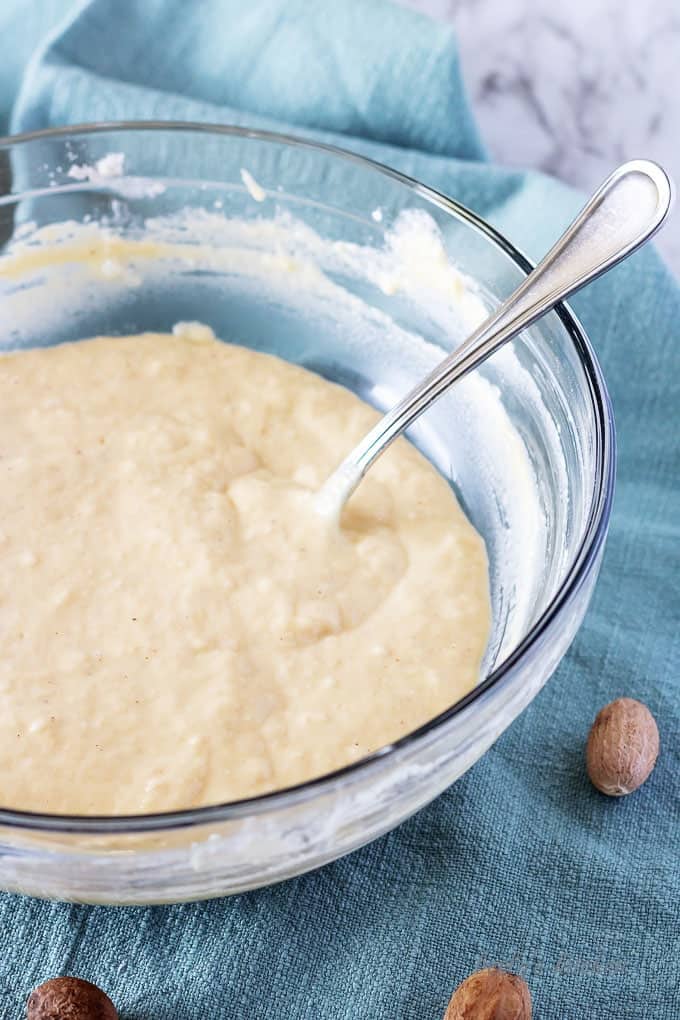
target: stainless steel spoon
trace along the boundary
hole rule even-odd
[[[650,238],[666,219],[672,200],[672,185],[664,170],[652,161],[636,160],[625,163],[613,172],[594,194],[572,224],[512,295],[461,345],[387,413],[347,456],[320,489],[315,498],[318,510],[330,516],[336,516],[379,455],[456,381],[478,366],[503,345],[565,298],[617,264]]]

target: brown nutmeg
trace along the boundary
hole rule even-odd
[[[449,1003],[444,1020],[530,1020],[532,1012],[531,995],[526,982],[518,976],[493,967],[475,972],[463,981],[455,991]]]
[[[594,786],[603,793],[610,796],[624,796],[639,788],[651,774],[659,754],[659,734],[655,720],[648,708],[639,701],[625,697],[616,700],[607,705],[598,713],[589,733],[586,750],[586,762],[588,774]]]
[[[27,1020],[118,1020],[117,1011],[108,996],[94,984],[76,977],[58,977],[49,980],[37,987],[28,998],[27,1007]]]

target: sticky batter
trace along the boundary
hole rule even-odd
[[[377,463],[344,511],[340,528],[315,512],[311,494],[376,418],[376,413],[347,390],[271,356],[218,342],[206,327],[184,327],[175,334],[103,338],[0,356],[0,806],[61,813],[138,813],[222,802],[283,788],[348,764],[413,729],[455,702],[476,683],[491,620],[484,545],[461,511],[447,483],[412,446],[402,439]]]

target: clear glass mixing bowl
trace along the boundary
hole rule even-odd
[[[520,283],[530,265],[510,244],[468,210],[413,180],[355,155],[294,138],[218,126],[155,123],[95,125],[10,138],[0,142],[0,344],[5,350],[95,335],[171,329],[178,320],[201,320],[221,337],[276,353],[340,381],[377,406],[386,407],[464,336],[469,327]],[[390,829],[444,790],[474,763],[533,698],[561,660],[584,615],[599,569],[614,485],[614,431],[608,395],[588,340],[569,310],[562,306],[460,384],[425,415],[410,436],[452,481],[470,517],[488,544],[494,623],[481,682],[471,693],[427,725],[354,765],[291,789],[235,803],[153,816],[78,818],[0,810],[0,887],[45,896],[93,902],[138,903],[184,900],[237,892],[301,873],[351,851]]]

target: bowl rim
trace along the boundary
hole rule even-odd
[[[515,649],[463,698],[418,728],[349,765],[295,785],[251,797],[219,804],[145,814],[121,815],[84,815],[54,814],[0,808],[0,826],[44,833],[60,833],[72,835],[136,835],[225,822],[304,802],[337,786],[345,779],[370,772],[390,757],[410,747],[439,729],[490,692],[497,690],[519,661],[535,646],[582,584],[597,561],[606,537],[614,493],[616,437],[611,403],[599,363],[583,327],[567,302],[560,302],[554,309],[574,346],[587,383],[595,419],[595,489],[581,543],[552,600]],[[188,121],[134,120],[85,123],[55,127],[0,137],[0,152],[42,140],[125,132],[188,132],[245,138],[321,152],[390,178],[478,231],[527,275],[536,265],[489,223],[461,203],[396,169],[342,147],[297,135],[235,125]]]

